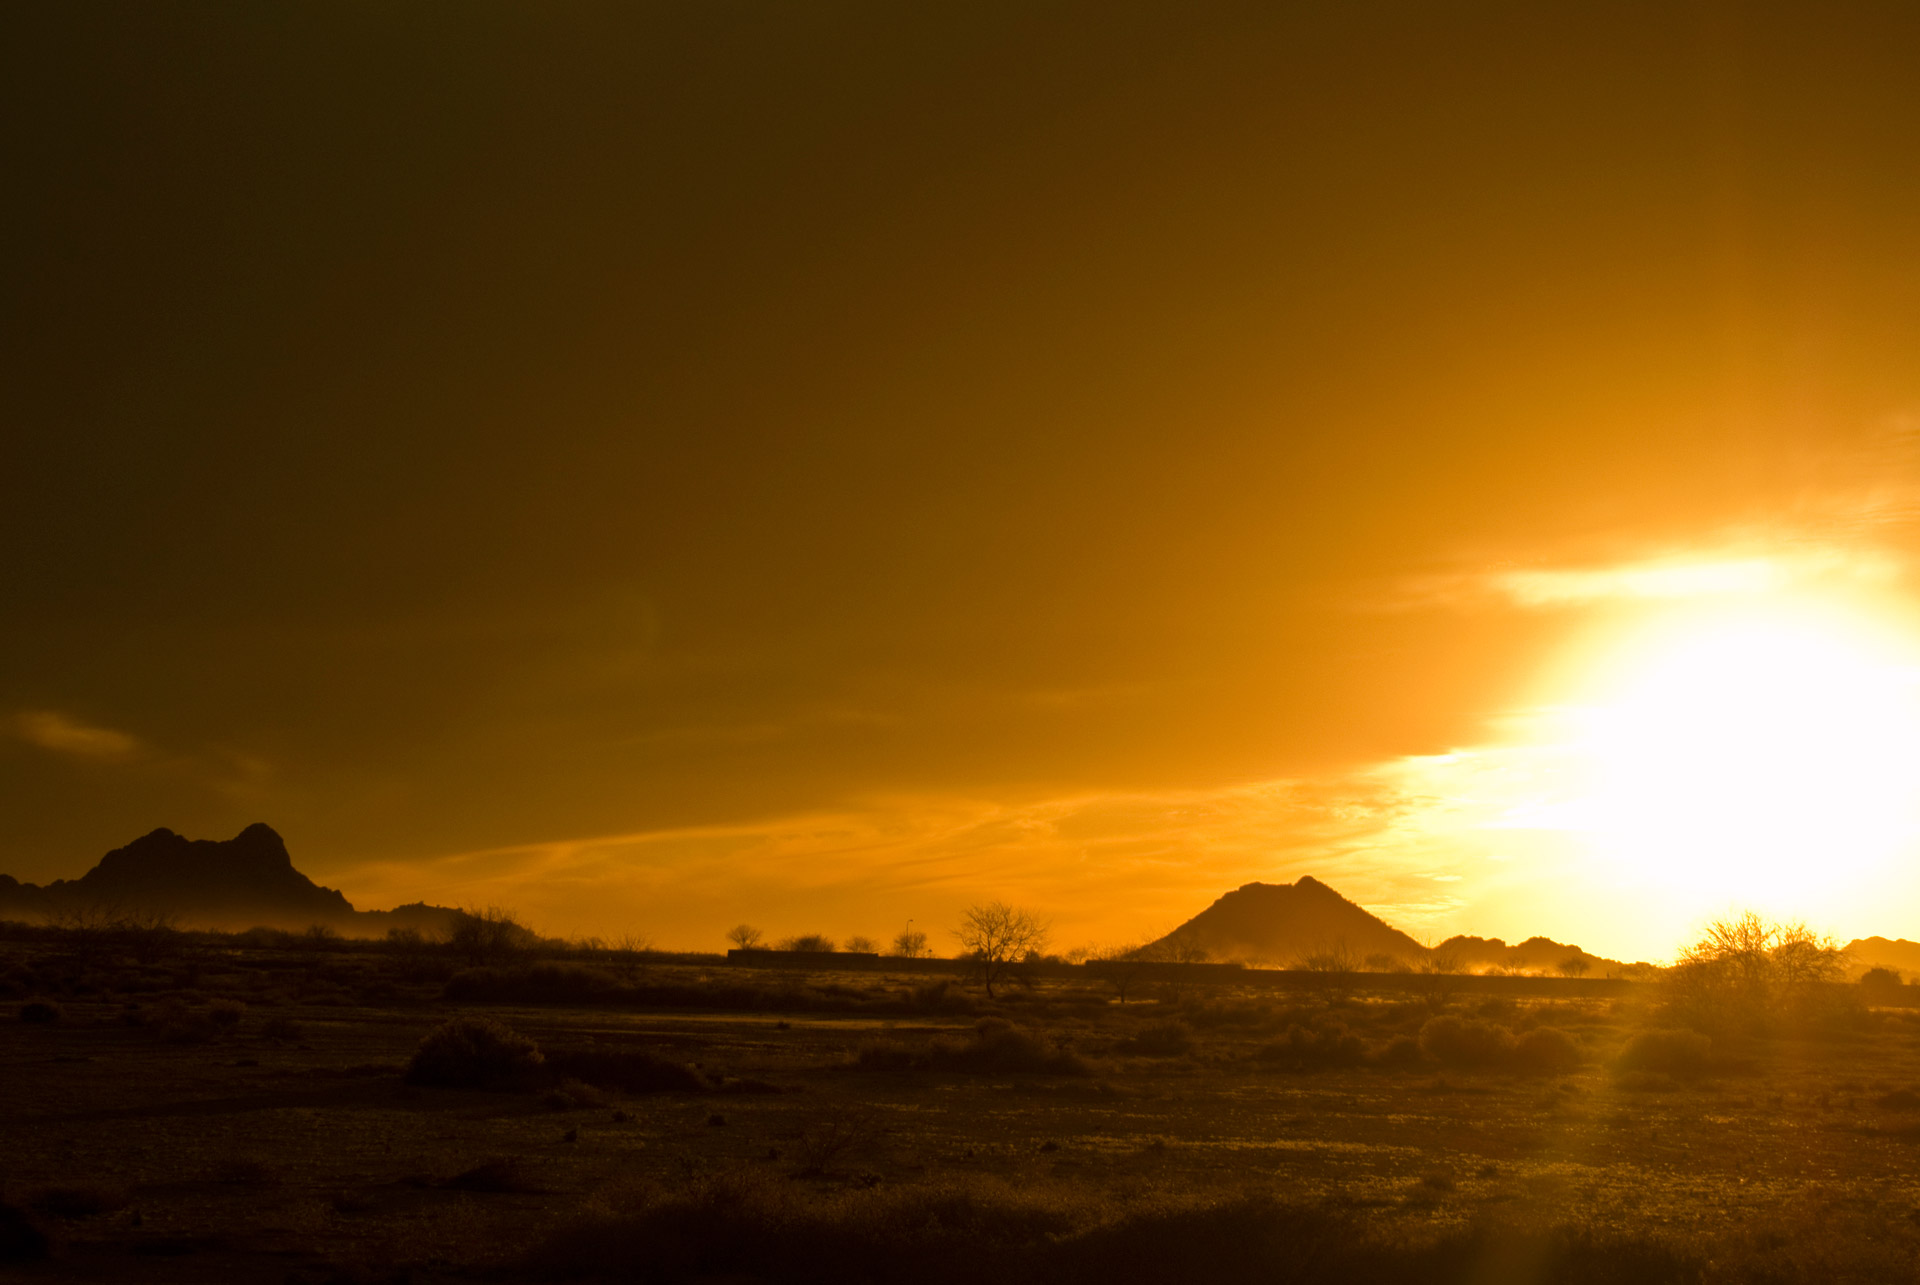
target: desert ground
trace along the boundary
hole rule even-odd
[[[7,1020],[0,1022],[4,1274],[21,1280],[347,1282],[493,1280],[1080,1280],[1809,1281],[1913,1279],[1920,1268],[1920,1011],[1843,999],[1820,1022],[1713,1038],[1675,1029],[1656,984],[1608,998],[1462,993],[1443,978],[1407,977],[1404,989],[1360,990],[1330,976],[1300,994],[1224,984],[1135,986],[1123,1004],[1111,986],[1055,976],[985,994],[958,974],[754,970],[694,957],[519,959],[477,968],[417,947],[191,935],[134,949],[22,929],[0,943]]]

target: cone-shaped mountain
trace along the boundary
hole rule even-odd
[[[1427,953],[1419,943],[1311,876],[1303,876],[1293,884],[1249,883],[1228,893],[1163,939],[1191,942],[1205,948],[1212,958],[1290,966],[1313,954],[1338,950],[1352,956],[1356,964],[1367,955],[1386,954],[1410,963]]]

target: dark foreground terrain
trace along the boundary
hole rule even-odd
[[[1845,1005],[1819,1024],[1714,1039],[1673,1029],[1652,986],[1620,1000],[1466,996],[1424,977],[1402,994],[1348,993],[1334,977],[1319,994],[1283,996],[1212,987],[1128,995],[1057,980],[995,999],[925,975],[774,975],[722,965],[635,959],[507,961],[475,969],[426,951],[299,941],[63,942],[57,934],[20,932],[0,942],[6,1020],[0,1023],[0,1275],[24,1280],[340,1282],[510,1280],[1049,1282],[1880,1282],[1920,1279],[1920,1022],[1911,1010]]]

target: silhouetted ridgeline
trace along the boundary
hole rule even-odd
[[[0,874],[0,917],[42,919],[99,909],[162,915],[190,927],[243,928],[259,925],[302,928],[319,923],[351,935],[382,935],[391,927],[440,931],[451,921],[451,909],[418,903],[388,911],[358,912],[338,890],[319,886],[295,868],[281,836],[269,826],[255,822],[230,841],[189,840],[163,827],[108,853],[81,878],[34,885]]]
[[[1920,976],[1920,943],[1902,938],[1891,939],[1876,936],[1851,941],[1843,948],[1848,960],[1848,975],[1856,978],[1871,969],[1884,968],[1912,977]]]
[[[1573,975],[1603,975],[1622,966],[1618,962],[1587,954],[1579,948],[1538,936],[1512,947],[1499,939],[1458,936],[1430,949],[1309,875],[1290,885],[1252,882],[1228,893],[1186,923],[1146,948],[1156,958],[1202,957],[1216,961],[1235,961],[1286,968],[1310,962],[1335,971],[1380,970],[1439,962],[1449,970],[1505,969],[1553,972],[1577,958],[1568,970]]]

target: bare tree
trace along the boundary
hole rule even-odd
[[[726,939],[739,950],[751,950],[759,948],[764,938],[763,930],[741,922],[726,933]]]
[[[992,998],[996,982],[1003,981],[1015,966],[1030,956],[1039,954],[1047,943],[1048,927],[1028,911],[997,901],[970,906],[960,926],[952,931],[959,939],[965,956],[973,961],[984,983],[988,997]]]
[[[1764,1030],[1780,1017],[1804,1016],[1817,1011],[1830,996],[1828,984],[1843,976],[1845,955],[1831,939],[1815,934],[1802,923],[1773,924],[1752,911],[1710,923],[1697,941],[1681,949],[1664,979],[1669,1007],[1675,1015],[1699,1027],[1728,1027]]]
[[[1564,960],[1556,967],[1563,977],[1578,978],[1589,972],[1590,965],[1587,959],[1577,954],[1571,956]]]
[[[651,952],[653,947],[651,938],[629,932],[616,939],[611,948],[611,959],[614,967],[622,979],[630,983],[637,979],[645,962],[645,956]]]
[[[1135,944],[1103,948],[1093,953],[1087,962],[1089,971],[1113,988],[1120,1003],[1125,1006],[1129,992],[1153,962],[1148,957],[1149,953],[1145,947]]]
[[[866,954],[877,953],[877,945],[872,939],[861,935],[849,936],[844,945],[843,949],[848,952]]]
[[[892,954],[907,958],[918,958],[926,953],[927,943],[927,933],[907,928],[893,938]]]

